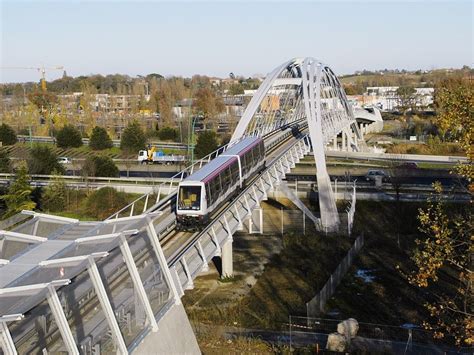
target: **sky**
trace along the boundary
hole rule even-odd
[[[267,73],[286,60],[296,57],[314,57],[328,64],[339,75],[365,69],[415,69],[458,68],[466,65],[473,66],[473,4],[472,0],[431,1],[427,0],[411,1],[255,1],[251,2],[237,1],[204,2],[198,1],[88,1],[0,0],[1,42],[0,67],[64,66],[69,76],[119,73],[134,76],[155,72],[164,75],[190,76],[197,74],[226,77],[232,72],[238,75],[248,76]],[[39,73],[35,70],[1,68],[0,82],[38,81]],[[46,72],[47,81],[61,77],[63,71],[51,70]]]

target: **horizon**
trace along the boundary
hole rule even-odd
[[[411,71],[460,68],[464,65],[472,67],[472,13],[473,7],[471,1],[460,0],[452,2],[430,2],[424,1],[393,3],[384,1],[358,2],[274,2],[260,1],[255,3],[233,2],[194,2],[78,1],[63,3],[47,1],[2,1],[1,6],[2,30],[1,53],[1,67],[16,67],[63,66],[69,77],[118,74],[136,77],[145,73],[158,73],[164,76],[190,77],[196,75],[224,78],[232,71],[236,76],[251,77],[266,74],[283,61],[297,56],[312,56],[330,65],[338,76],[349,75],[361,70],[378,71],[388,68]],[[40,74],[35,70],[19,70],[0,69],[0,83],[39,82]],[[51,81],[62,77],[63,71],[46,71],[46,80]],[[387,23],[387,18],[393,19],[393,23]]]

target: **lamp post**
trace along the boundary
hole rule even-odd
[[[197,116],[193,118],[192,113],[189,120],[188,129],[188,156],[191,155],[191,162],[193,165],[194,161],[194,132],[195,124],[197,120]],[[191,152],[191,154],[189,154],[189,149]]]

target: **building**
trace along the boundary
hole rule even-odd
[[[402,102],[401,98],[397,95],[398,86],[385,87],[367,87],[366,92],[362,95],[349,95],[348,100],[356,107],[364,107],[371,106],[376,107],[385,112],[397,112],[399,109]],[[413,105],[421,110],[432,110],[434,92],[434,88],[415,88],[415,92],[413,95]]]

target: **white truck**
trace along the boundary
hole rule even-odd
[[[163,153],[165,152],[160,151],[156,151],[155,148],[152,148],[147,150],[140,150],[138,156],[138,162],[142,164],[150,164],[148,163],[155,164],[153,163],[160,164],[167,164],[165,165],[185,163],[186,157],[182,155],[167,155]]]

